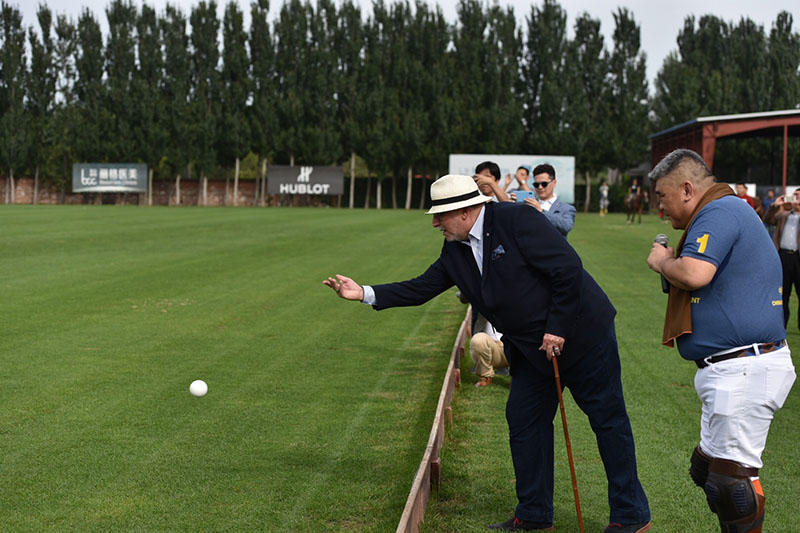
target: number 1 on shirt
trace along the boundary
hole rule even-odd
[[[705,253],[705,249],[706,249],[709,237],[709,233],[708,235],[707,233],[702,236],[698,238],[697,238],[696,242],[700,244],[699,248],[698,249],[698,253]]]

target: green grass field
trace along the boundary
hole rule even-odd
[[[0,206],[0,471],[0,531],[394,531],[424,449],[453,339],[465,309],[450,291],[423,307],[375,312],[364,306],[340,301],[320,280],[339,272],[365,283],[405,279],[421,272],[438,254],[442,239],[419,212],[361,210]],[[655,531],[716,531],[718,527],[686,473],[689,455],[697,440],[699,407],[692,385],[693,367],[659,344],[665,297],[645,262],[654,234],[665,231],[675,243],[677,234],[648,216],[642,226],[626,226],[621,216],[580,215],[570,240],[619,310],[617,324],[627,401],[638,446],[640,474],[653,508]],[[511,514],[515,500],[504,413],[507,377],[486,390],[473,389],[466,359],[463,386],[454,399],[455,424],[444,443],[442,489],[428,507],[425,531],[476,531]],[[793,531],[798,477],[794,441],[800,413],[794,391],[773,425],[762,474],[769,509],[764,531]],[[607,519],[604,475],[586,419],[570,401],[568,415],[587,531],[603,530]],[[556,528],[562,532],[577,530],[563,439],[556,443]],[[194,399],[187,390],[193,379],[207,380],[209,395]],[[791,327],[790,345],[800,346],[797,330]]]
[[[451,295],[418,309],[377,313],[362,305],[342,302],[320,281],[329,274],[346,273],[366,282],[412,276],[439,252],[440,236],[414,227],[430,223],[421,213],[300,209],[237,209],[4,206],[0,207],[0,498],[0,531],[387,531],[395,528],[424,449],[455,331],[464,311]],[[198,400],[187,391],[193,379],[206,379],[210,393]]]

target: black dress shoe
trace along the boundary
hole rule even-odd
[[[552,523],[540,523],[522,520],[514,516],[506,521],[487,526],[487,529],[492,530],[515,531],[534,531],[538,530],[543,531],[547,531],[554,530]]]

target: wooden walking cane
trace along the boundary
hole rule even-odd
[[[578,489],[573,459],[566,418],[559,372],[555,352],[552,359],[554,370],[562,420],[568,458],[573,487],[576,508],[580,531],[580,533],[584,533],[584,529],[579,499]]]

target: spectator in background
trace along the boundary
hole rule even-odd
[[[745,201],[749,205],[755,209],[755,204],[754,199],[747,194],[747,186],[743,183],[736,183],[735,188],[737,197]]]
[[[774,189],[769,189],[766,194],[762,201],[763,217],[765,221],[764,225],[770,235],[773,236],[775,226],[766,222],[766,214],[768,210],[772,205],[775,201]]]
[[[510,194],[518,191],[526,191],[530,192],[531,188],[528,184],[528,180],[530,176],[530,169],[526,166],[519,166],[516,172],[513,180],[511,180],[510,175],[507,174],[506,179],[506,184],[505,191]]]
[[[788,326],[788,321],[790,314],[790,300],[793,285],[800,295],[800,238],[800,188],[793,193],[794,202],[786,202],[784,195],[779,196],[765,213],[764,219],[766,223],[774,225],[773,241],[778,251],[782,268],[782,292],[784,327]],[[800,329],[800,306],[798,312],[798,326]]]
[[[756,212],[759,216],[759,218],[763,217],[764,211],[762,204],[759,198],[754,198],[748,195],[747,192],[746,184],[742,183],[736,183],[736,193],[739,198],[747,202]]]
[[[573,226],[576,213],[574,206],[561,202],[555,193],[557,180],[555,170],[550,164],[543,164],[535,167],[533,171],[534,180],[533,184],[537,198],[530,197],[525,199],[525,204],[535,208],[544,215],[559,232],[566,237]],[[516,195],[512,194],[512,199],[516,201]]]
[[[509,196],[500,186],[501,175],[499,166],[495,163],[491,161],[485,161],[476,166],[474,178],[482,194],[486,196],[491,197],[493,202],[504,201],[509,201]]]
[[[762,205],[765,211],[775,202],[774,190],[773,189],[769,189],[766,194],[764,198],[762,200]]]
[[[609,186],[604,178],[601,182],[599,189],[600,197],[599,204],[600,216],[604,216],[608,213],[609,199]]]

